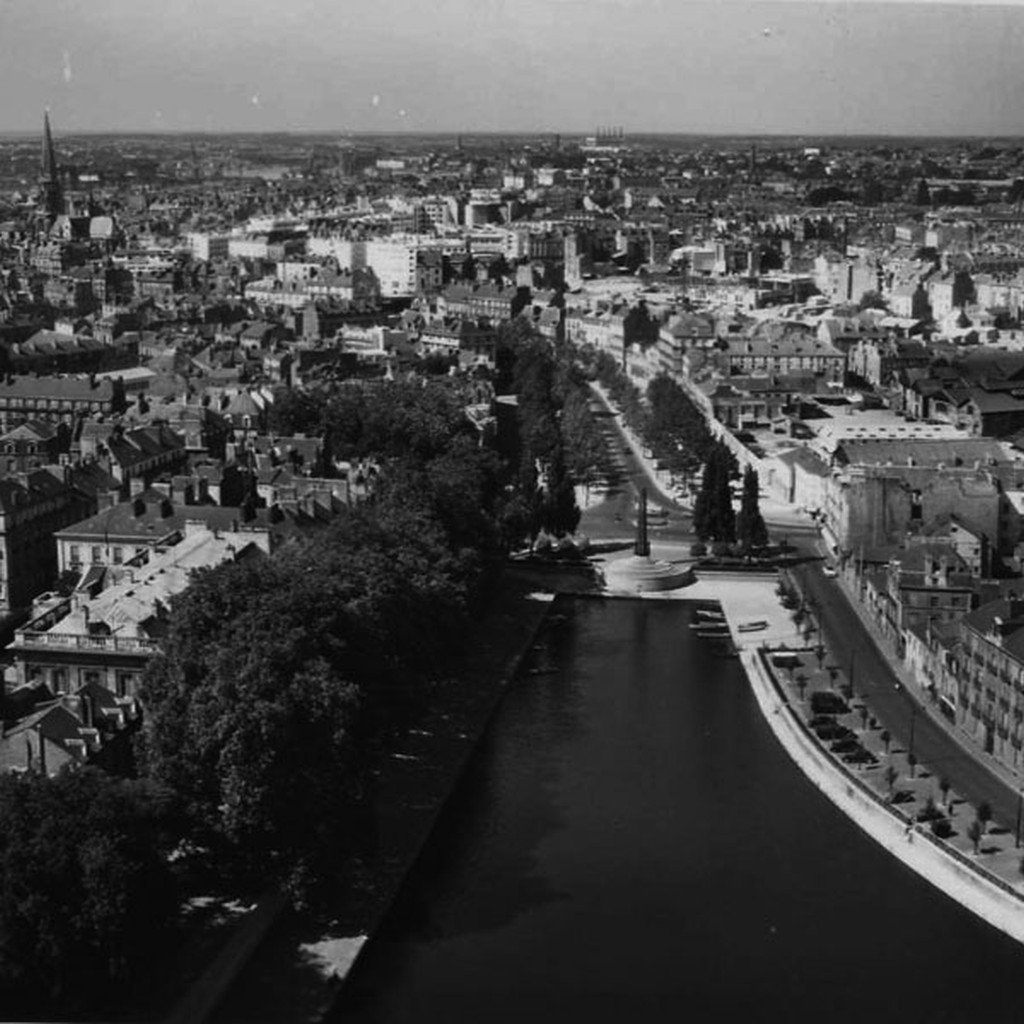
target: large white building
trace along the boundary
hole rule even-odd
[[[341,269],[357,270],[370,267],[380,281],[381,298],[405,298],[417,293],[417,259],[420,246],[417,240],[404,238],[390,238],[366,240],[354,240],[332,237],[310,239],[308,249],[311,256],[334,257]]]
[[[186,239],[191,255],[196,259],[205,261],[227,258],[229,252],[228,235],[219,235],[202,232],[194,232],[186,235]]]

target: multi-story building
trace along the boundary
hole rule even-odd
[[[19,613],[30,606],[32,599],[52,586],[57,579],[58,567],[55,532],[95,511],[95,498],[70,485],[70,471],[54,468],[0,478],[0,615]]]
[[[29,421],[20,425],[0,436],[0,448],[3,454],[3,470],[7,475],[25,472],[58,462],[62,440],[55,424],[36,421]],[[69,429],[65,433],[65,441],[70,445],[71,434]]]
[[[466,285],[460,284],[451,285],[442,292],[437,301],[438,312],[444,316],[460,316],[475,319],[485,318],[493,322],[507,321],[515,317],[528,302],[527,291],[486,282],[481,284]]]
[[[227,235],[214,234],[203,232],[187,233],[185,240],[193,257],[199,260],[208,261],[227,258],[229,253],[229,239]]]
[[[146,663],[159,650],[159,638],[165,629],[170,599],[187,588],[193,571],[265,552],[268,548],[266,530],[211,531],[202,524],[187,523],[182,541],[150,556],[143,555],[122,569],[120,581],[100,591],[94,598],[82,591],[48,608],[16,632],[14,643],[6,649],[13,660],[12,685],[45,684],[53,694],[71,694],[88,685],[100,686],[120,697],[135,696]]]
[[[802,325],[777,322],[768,322],[760,325],[745,337],[726,340],[721,359],[729,374],[781,374],[810,373],[823,378],[827,383],[842,384],[846,367],[846,355],[834,346],[816,336],[813,330]]]
[[[1023,769],[1022,748],[1024,744],[1024,599],[1010,597],[987,603],[964,617],[960,623],[960,649],[955,660],[958,689],[955,711],[957,722],[984,750],[1016,771]]]
[[[118,393],[114,383],[109,380],[98,381],[94,378],[66,376],[32,377],[25,376],[0,380],[0,430],[6,433],[14,427],[29,420],[40,420],[44,422],[74,424],[80,419],[97,414],[108,416],[114,412]]]

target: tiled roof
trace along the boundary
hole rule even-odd
[[[113,384],[109,381],[90,382],[89,378],[84,376],[19,376],[9,380],[0,379],[0,401],[16,398],[47,399],[64,399],[82,401],[110,402],[113,396]]]

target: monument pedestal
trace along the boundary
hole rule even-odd
[[[672,590],[694,583],[696,578],[691,567],[675,565],[666,561],[654,559],[647,555],[634,555],[608,564],[605,570],[606,586],[609,592],[632,594]]]

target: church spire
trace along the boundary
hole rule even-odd
[[[44,191],[46,211],[52,218],[62,213],[63,199],[59,172],[49,119],[49,113],[48,108],[44,113],[44,118],[41,161],[41,183]]]

